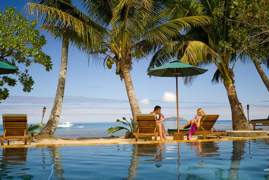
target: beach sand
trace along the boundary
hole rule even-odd
[[[3,147],[13,147],[11,148],[20,147],[45,147],[58,146],[56,147],[63,146],[85,146],[102,145],[123,144],[149,144],[164,143],[168,144],[175,143],[198,142],[215,142],[228,141],[247,140],[264,139],[269,141],[269,136],[246,137],[228,137],[204,139],[182,140],[173,140],[173,136],[169,136],[166,141],[162,142],[158,141],[145,140],[141,140],[135,141],[135,139],[115,138],[110,138],[86,139],[88,138],[82,139],[75,139],[69,138],[71,139],[61,138],[46,138],[38,140],[35,140],[29,144],[25,145],[21,142],[11,142],[11,144],[2,146]]]

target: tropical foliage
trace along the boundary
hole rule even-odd
[[[28,127],[27,131],[29,131],[27,132],[33,135],[39,134],[41,131],[44,125],[40,123],[36,124],[32,124]]]
[[[204,1],[190,0],[93,0],[80,0],[80,6],[69,0],[39,0],[29,4],[29,10],[39,16],[44,28],[50,32],[56,37],[62,39],[62,62],[56,96],[46,133],[53,134],[60,118],[62,104],[63,100],[67,65],[69,43],[73,44],[91,56],[96,54],[100,57],[95,59],[103,59],[103,63],[110,69],[114,69],[119,76],[124,82],[133,117],[141,111],[137,100],[131,75],[134,60],[138,60],[154,53],[149,67],[158,66],[169,61],[171,57],[176,57],[187,63],[196,65],[207,64],[214,64],[217,69],[211,81],[223,83],[228,97],[232,113],[233,129],[248,129],[248,124],[236,90],[235,76],[233,70],[238,60],[251,59],[268,89],[269,89],[269,80],[261,67],[261,63],[268,63],[269,21],[269,3],[265,0],[208,0]],[[125,129],[121,128],[111,128],[111,132]],[[120,123],[126,123],[127,119],[122,119]]]
[[[241,54],[248,54],[249,58],[243,58],[252,60],[269,93],[269,79],[264,71],[263,64],[269,68],[269,7],[269,2],[265,0],[255,0],[251,1],[251,3],[247,0],[233,0],[230,17],[232,22],[235,22],[230,34],[233,39],[238,42],[237,45],[240,50],[241,48]]]
[[[133,134],[135,130],[135,121],[131,120],[128,121],[124,116],[122,119],[117,119],[116,122],[120,125],[112,127],[111,127],[107,129],[107,133],[112,135],[113,134],[120,131],[124,130],[125,132],[125,137],[129,138],[134,136],[133,135]]]
[[[243,54],[240,48],[239,41],[235,40],[232,35],[232,31],[238,24],[230,19],[231,15],[232,1],[226,0],[208,0],[206,1],[201,1],[200,4],[204,8],[203,12],[211,18],[211,22],[209,25],[198,28],[185,31],[183,35],[179,35],[180,39],[171,41],[154,55],[151,64],[151,66],[156,64],[165,62],[172,56],[176,56],[184,62],[196,65],[213,63],[217,68],[212,80],[215,82],[221,82],[224,84],[230,104],[231,108],[233,124],[233,129],[239,130],[240,129],[248,129],[248,124],[241,104],[238,98],[235,86],[235,80],[233,71],[234,65],[240,54]],[[184,44],[180,46],[175,46],[175,44]]]
[[[74,7],[69,0],[61,1],[41,0],[43,1],[36,1],[39,3],[30,3],[29,8],[30,12],[36,10],[42,14],[40,18],[43,24],[43,28],[52,33],[54,37],[62,39],[62,47],[61,66],[59,74],[58,83],[55,97],[53,107],[49,119],[47,123],[44,127],[41,132],[42,135],[53,135],[56,130],[58,124],[60,119],[64,97],[65,85],[68,63],[68,53],[69,43],[71,42],[75,44],[80,48],[90,47],[94,49],[93,47],[99,44],[94,42],[100,37],[102,30],[93,24]],[[77,24],[72,22],[78,19],[83,22]],[[87,31],[84,37],[81,34],[81,30]],[[55,13],[60,17],[55,17],[50,14]],[[66,15],[70,15],[64,20],[60,19],[66,17]],[[86,44],[82,44],[83,41]],[[66,21],[67,23],[63,22]]]
[[[42,66],[48,71],[52,69],[52,64],[49,56],[44,53],[42,49],[46,42],[45,38],[39,32],[36,28],[36,23],[33,21],[29,21],[14,9],[13,8],[9,8],[4,11],[0,13],[0,60],[15,65],[18,69],[17,73],[13,75],[0,75],[0,101],[6,99],[9,95],[9,86],[15,86],[19,80],[23,87],[23,91],[30,92],[33,88],[34,81],[32,77],[29,73],[29,67],[34,63],[40,64]]]
[[[30,3],[29,8],[31,12],[38,12],[43,14],[43,18],[46,22],[45,28],[59,36],[63,36],[63,32],[66,32],[70,41],[86,52],[92,55],[99,55],[104,58],[104,62],[111,69],[114,63],[116,72],[124,82],[133,115],[140,113],[139,105],[136,97],[130,72],[132,68],[133,59],[138,59],[145,56],[154,51],[160,46],[177,35],[181,29],[189,29],[194,26],[201,26],[209,23],[209,17],[201,15],[192,16],[188,9],[192,7],[192,3],[185,3],[188,1],[178,1],[177,8],[171,11],[161,1],[135,0],[130,1],[123,0],[119,1],[113,0],[81,0],[82,8],[77,8],[69,1],[57,0],[59,1],[46,1],[42,4]],[[54,6],[58,3],[62,4],[62,6]],[[69,10],[62,10],[63,6]],[[177,12],[182,8],[182,13]],[[69,31],[62,31],[67,28]]]

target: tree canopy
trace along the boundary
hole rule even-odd
[[[264,62],[268,61],[269,53],[269,1],[265,0],[252,0],[251,2],[248,0],[233,0],[231,6],[231,13],[229,19],[229,21],[233,24],[232,28],[230,32],[230,37],[234,39],[237,43],[238,49],[241,49],[241,52],[248,54],[251,58],[255,58],[259,59]],[[269,60],[268,62],[269,66]]]
[[[28,20],[14,9],[13,8],[9,8],[0,13],[0,61],[7,62],[17,67],[18,71],[14,74],[4,75],[0,75],[0,101],[6,99],[9,95],[9,88],[16,85],[18,81],[22,84],[24,92],[30,92],[33,87],[34,81],[32,77],[29,73],[29,68],[31,64],[36,63],[42,65],[45,69],[47,71],[51,70],[52,64],[50,57],[42,51],[42,47],[44,46],[46,42],[45,37],[41,35],[39,31],[36,28],[36,22]]]

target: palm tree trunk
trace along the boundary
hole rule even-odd
[[[64,96],[65,85],[67,69],[68,59],[68,51],[69,41],[67,37],[65,36],[63,36],[62,42],[62,46],[61,65],[59,75],[58,82],[55,99],[54,100],[54,104],[48,121],[45,127],[42,129],[41,134],[42,135],[53,135],[55,132],[59,122],[62,109],[63,100]]]
[[[137,113],[138,115],[141,112],[139,106],[135,93],[135,92],[132,80],[130,72],[130,70],[127,65],[122,65],[121,69],[122,73],[122,77],[124,81],[126,89],[127,94],[129,101],[132,113],[133,119],[135,119]]]
[[[229,68],[229,62],[228,60],[230,59],[229,55],[225,54],[222,57],[221,63],[217,64],[217,66],[221,74],[228,98],[230,105],[232,116],[232,124],[233,130],[248,130],[249,128],[248,122],[243,109],[242,105],[239,100],[237,94],[234,82],[234,74],[232,70],[232,69]]]
[[[249,129],[248,122],[245,115],[241,104],[238,98],[235,86],[233,82],[228,80],[224,80],[224,85],[226,89],[231,109],[232,117],[232,122],[233,130],[245,130]]]
[[[261,66],[261,63],[259,62],[257,61],[259,60],[253,59],[253,62],[256,68],[256,69],[260,76],[262,80],[268,91],[269,93],[269,79],[266,75]]]

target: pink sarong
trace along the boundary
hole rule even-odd
[[[190,138],[191,140],[193,133],[194,135],[197,130],[198,129],[196,123],[195,123],[193,124],[192,124],[188,132],[188,138],[187,136],[188,141]]]

